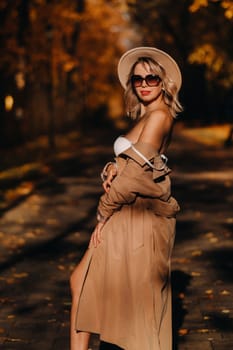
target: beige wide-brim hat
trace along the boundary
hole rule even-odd
[[[150,47],[138,47],[130,50],[124,53],[120,59],[118,65],[118,75],[120,82],[124,89],[126,89],[126,85],[128,80],[128,76],[132,67],[137,60],[141,57],[147,57],[151,58],[155,61],[161,66],[165,69],[167,77],[176,84],[178,91],[180,90],[182,82],[182,78],[181,73],[179,67],[173,58],[165,52],[156,48]]]

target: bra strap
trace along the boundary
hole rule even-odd
[[[164,164],[163,165],[161,168],[157,168],[138,150],[132,145],[131,146],[131,147],[137,155],[141,157],[152,169],[159,170],[164,170],[166,166],[168,159],[164,154],[158,156],[162,157],[161,158]]]

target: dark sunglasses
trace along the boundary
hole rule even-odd
[[[143,82],[144,81],[145,81],[147,85],[151,87],[155,87],[159,85],[161,81],[161,79],[158,75],[154,75],[150,74],[144,77],[143,77],[139,75],[132,75],[131,80],[131,84],[132,82],[133,87],[141,87]]]

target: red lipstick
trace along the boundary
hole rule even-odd
[[[146,96],[150,94],[150,91],[144,90],[140,91],[140,92],[142,96]]]

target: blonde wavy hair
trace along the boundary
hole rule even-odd
[[[155,61],[151,58],[147,57],[141,57],[135,62],[130,71],[127,82],[127,87],[125,91],[125,99],[126,109],[127,115],[133,119],[139,118],[141,113],[141,106],[139,98],[137,96],[131,83],[131,78],[134,73],[135,66],[139,63],[143,64],[146,69],[147,64],[151,73],[157,75],[161,78],[163,89],[162,87],[163,94],[163,98],[165,103],[168,107],[173,118],[176,118],[177,114],[183,111],[183,109],[178,99],[178,93],[176,84],[167,77],[165,69],[161,66]]]

